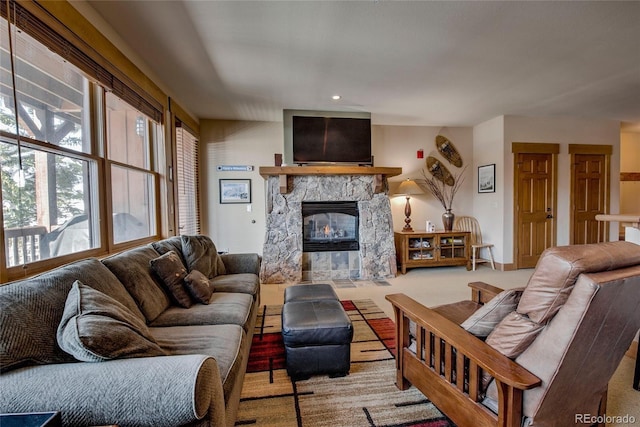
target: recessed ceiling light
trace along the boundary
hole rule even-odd
[[[333,95],[332,98],[333,100],[337,100],[336,101],[341,99],[341,96],[336,94],[337,95]]]

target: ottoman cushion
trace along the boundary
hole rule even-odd
[[[353,330],[351,322],[339,301],[329,300],[320,300],[318,301],[300,301],[288,302],[283,306],[282,317],[282,331],[284,344],[288,347],[315,345],[349,344],[353,336]]]
[[[338,297],[330,284],[311,284],[309,285],[296,285],[285,288],[284,300],[285,304],[289,302],[298,301],[308,301],[331,300],[338,301]]]

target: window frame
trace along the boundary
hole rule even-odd
[[[20,138],[20,144],[60,155],[88,161],[96,177],[90,186],[90,197],[96,201],[95,210],[99,218],[108,218],[95,226],[101,236],[99,247],[7,268],[7,256],[4,244],[0,245],[0,283],[21,278],[48,270],[69,262],[92,256],[99,257],[157,240],[174,234],[169,212],[176,212],[171,194],[170,169],[175,158],[170,147],[175,146],[168,122],[170,100],[158,86],[143,73],[68,2],[19,2],[11,0],[8,14],[6,2],[0,2],[0,19],[5,19],[13,25],[16,17],[19,30],[23,31],[79,69],[88,80],[89,109],[87,110],[88,126],[83,128],[89,140],[89,152],[80,152],[38,140]],[[116,244],[113,241],[113,230],[111,192],[113,191],[110,173],[111,164],[107,157],[106,143],[107,139],[105,93],[111,91],[122,100],[147,116],[149,135],[149,169],[141,169],[146,173],[151,174],[153,182],[153,216],[155,220],[155,232],[148,237]],[[3,213],[0,209],[0,238],[5,242]],[[198,128],[198,123],[187,114],[184,118]],[[15,134],[4,134],[1,136],[16,140]]]

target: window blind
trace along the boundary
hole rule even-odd
[[[5,0],[1,0],[0,5],[0,12],[2,16],[51,50],[79,68],[90,78],[94,80],[137,109],[159,123],[163,122],[163,105],[139,88],[133,88],[96,62],[93,58],[80,48],[59,34],[39,18],[34,15],[23,6],[14,0],[9,1],[9,11]]]
[[[200,234],[200,229],[198,178],[199,174],[198,159],[199,155],[198,150],[198,142],[195,136],[191,134],[179,120],[176,120],[176,149],[177,153],[176,160],[176,182],[178,193],[178,226],[179,234]]]

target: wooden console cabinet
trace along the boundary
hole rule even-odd
[[[443,231],[430,232],[422,231],[404,232],[406,231],[394,232],[394,236],[397,260],[401,271],[404,275],[407,268],[466,265],[467,270],[471,270],[470,249],[470,232],[454,231]]]

